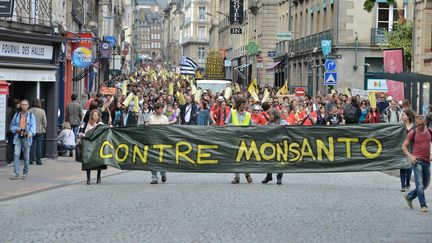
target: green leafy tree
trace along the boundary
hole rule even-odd
[[[393,29],[390,31],[386,31],[385,34],[386,42],[380,46],[386,48],[404,48],[404,54],[405,62],[408,66],[408,71],[411,63],[412,55],[412,40],[413,30],[412,21],[407,21],[409,22],[395,23],[393,25]]]

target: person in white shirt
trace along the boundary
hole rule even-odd
[[[161,103],[156,103],[154,106],[154,114],[150,116],[150,118],[148,124],[151,125],[169,125],[169,120],[164,114],[163,116],[164,105]],[[151,185],[152,184],[157,184],[158,182],[157,172],[155,171],[151,171],[152,177]],[[162,182],[166,182],[167,178],[165,170],[160,172]]]
[[[73,131],[71,130],[71,126],[69,122],[64,122],[62,125],[62,130],[58,136],[57,138],[58,144],[57,142],[59,154],[61,152],[64,156],[68,156],[72,157],[73,156],[73,152],[71,151],[75,150],[76,143],[75,140],[75,135]]]

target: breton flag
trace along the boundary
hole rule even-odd
[[[198,67],[198,65],[191,59],[187,57],[182,56],[180,62],[180,74],[185,75],[195,75],[195,71]]]

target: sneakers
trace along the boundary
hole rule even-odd
[[[150,184],[158,184],[158,181],[155,179],[153,179]]]
[[[239,178],[235,177],[234,178],[231,182],[231,184],[239,184],[240,181]]]
[[[406,190],[405,186],[404,188],[403,186],[400,191],[403,192],[407,191]]]
[[[282,185],[282,179],[277,179],[277,185]]]
[[[24,174],[23,173],[22,180],[26,180],[28,176],[26,175],[28,174]]]
[[[252,181],[253,181],[251,176],[249,174],[248,176],[247,174],[246,179],[248,183],[252,183]]]
[[[18,180],[19,179],[19,175],[14,175],[9,177],[11,178],[9,179],[14,180]]]
[[[162,176],[161,180],[164,184],[167,180],[167,176]]]
[[[421,208],[421,212],[427,212],[428,210],[429,209],[425,206],[424,206],[422,207]]]
[[[408,199],[407,195],[404,195],[404,197],[407,203],[409,208],[411,209],[415,208],[413,206],[412,200]]]

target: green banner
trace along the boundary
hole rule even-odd
[[[228,172],[251,172],[256,173],[279,172],[312,172],[316,173],[325,172],[378,171],[407,168],[409,164],[401,149],[406,133],[403,124],[367,124],[369,125],[313,127],[295,126],[230,127],[196,126],[159,126],[111,127],[100,125],[91,130],[83,140],[83,169],[90,169],[103,165],[107,165],[126,170],[148,170],[178,172],[207,172],[211,173]]]

